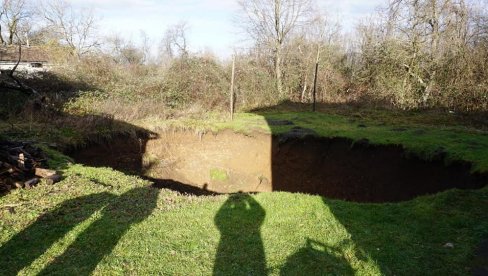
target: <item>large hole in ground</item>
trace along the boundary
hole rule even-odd
[[[284,191],[322,195],[331,198],[362,202],[393,202],[411,199],[420,195],[431,194],[453,188],[468,189],[480,188],[488,184],[488,174],[471,173],[471,164],[459,161],[446,165],[443,154],[439,154],[434,160],[426,161],[414,155],[406,153],[401,146],[372,145],[364,141],[356,142],[342,138],[322,138],[314,137],[296,138],[261,134],[245,135],[227,131],[216,134],[198,134],[182,131],[169,131],[160,134],[155,139],[120,137],[88,146],[82,149],[73,150],[69,153],[77,162],[93,166],[109,167],[144,176],[154,181],[157,185],[185,192],[201,194],[212,193]]]

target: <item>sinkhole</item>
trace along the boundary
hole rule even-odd
[[[153,181],[158,186],[194,194],[211,194],[245,192],[260,192],[283,191],[320,195],[330,198],[361,202],[396,202],[412,199],[420,195],[432,194],[454,188],[465,189],[480,189],[488,183],[488,173],[472,173],[472,164],[462,161],[452,161],[446,164],[446,155],[441,151],[431,160],[425,160],[414,154],[406,152],[400,145],[373,145],[366,140],[354,141],[344,138],[325,138],[312,135],[273,135],[258,133],[244,135],[230,131],[203,134],[187,131],[165,131],[150,138],[146,136],[119,136],[106,141],[101,141],[67,152],[79,163],[100,167],[109,167],[145,177]]]

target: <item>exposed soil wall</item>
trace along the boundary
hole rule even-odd
[[[282,191],[299,192],[323,195],[328,197],[363,202],[391,202],[411,199],[419,195],[434,193],[453,188],[469,189],[482,187],[488,183],[488,175],[470,174],[471,165],[464,162],[455,162],[446,167],[442,156],[433,161],[426,161],[414,156],[407,156],[401,146],[383,146],[371,145],[366,142],[354,143],[350,139],[308,137],[301,139],[282,139],[283,137],[260,134],[246,135],[225,131],[218,134],[207,134],[199,135],[192,132],[171,131],[159,134],[157,139],[148,140],[120,137],[110,142],[93,145],[70,154],[76,161],[95,166],[107,166],[147,176],[163,185],[167,183],[170,188],[186,191],[190,187],[220,193]]]
[[[288,141],[282,144],[274,143],[273,154],[273,188],[279,190],[326,195],[330,197],[354,201],[369,202],[401,201],[411,199],[419,195],[430,194],[454,188],[480,188],[487,184],[487,175],[474,175],[470,173],[471,166],[464,162],[455,162],[447,166],[442,158],[432,161],[426,161],[414,156],[407,156],[401,146],[377,146],[366,143],[354,143],[350,140],[340,138],[328,139],[306,138],[301,140]]]

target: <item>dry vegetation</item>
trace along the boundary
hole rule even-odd
[[[325,11],[316,12],[313,1],[297,0],[263,1],[265,0],[241,1],[240,27],[248,33],[253,46],[236,52],[236,109],[244,110],[273,105],[285,100],[306,103],[312,100],[315,63],[319,64],[317,87],[317,100],[322,103],[343,104],[356,104],[406,109],[441,109],[462,112],[483,112],[488,110],[488,13],[486,3],[460,0],[401,0],[387,1],[375,16],[358,24],[352,34],[345,34],[340,25],[326,16]],[[164,118],[193,113],[200,114],[210,110],[221,111],[227,109],[230,82],[231,60],[220,60],[209,52],[195,53],[188,49],[187,31],[191,26],[183,22],[170,26],[162,36],[157,57],[150,53],[150,39],[142,32],[140,44],[118,35],[103,38],[97,35],[96,18],[91,11],[77,11],[66,2],[55,0],[43,1],[38,7],[28,0],[4,0],[0,19],[8,37],[0,36],[0,41],[5,44],[19,45],[34,44],[47,49],[56,65],[51,72],[24,79],[26,83],[48,96],[49,104],[64,112],[80,114],[107,114],[117,119],[130,121],[150,117]],[[3,117],[14,117],[25,107],[22,103],[16,106],[9,102],[9,106],[1,108]]]

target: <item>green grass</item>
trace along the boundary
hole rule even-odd
[[[190,130],[197,133],[218,132],[227,129],[250,135],[257,132],[272,134],[284,133],[296,126],[315,130],[322,137],[343,137],[355,140],[367,139],[374,144],[394,144],[401,145],[408,151],[427,159],[435,158],[441,153],[447,153],[447,161],[462,160],[473,163],[473,171],[488,172],[488,139],[488,124],[482,119],[446,113],[413,111],[407,112],[349,108],[331,108],[315,113],[299,110],[290,111],[285,107],[250,113],[236,113],[232,122],[226,114],[211,112],[198,116],[170,119],[162,121],[158,119],[146,119],[128,123],[115,121],[111,123],[103,117],[92,116],[82,117],[76,116],[68,117],[56,125],[48,123],[27,123],[23,122],[10,124],[0,122],[0,135],[6,136],[12,139],[27,139],[43,142],[50,142],[54,141],[62,146],[81,146],[90,141],[107,140],[116,135],[133,135],[137,132],[160,132],[172,129]],[[274,126],[269,124],[269,120],[290,120],[294,125]]]
[[[442,153],[447,154],[447,162],[458,160],[464,160],[473,164],[473,171],[488,172],[488,131],[476,127],[459,125],[457,121],[451,121],[439,118],[426,118],[420,119],[417,113],[411,116],[396,116],[396,113],[383,111],[376,113],[361,114],[361,117],[355,113],[349,115],[341,114],[302,112],[275,112],[249,113],[236,113],[234,122],[217,116],[204,119],[177,119],[165,121],[143,121],[135,122],[138,126],[154,131],[159,131],[172,128],[179,128],[192,129],[198,132],[212,131],[217,132],[227,129],[251,135],[257,132],[272,134],[284,133],[295,127],[311,128],[323,137],[345,137],[353,140],[368,139],[371,143],[381,145],[392,144],[401,145],[409,152],[428,160],[436,157]],[[268,123],[274,120],[287,120],[293,122],[293,125],[273,126]],[[439,124],[434,126],[435,122]]]
[[[214,168],[210,170],[210,178],[211,180],[222,181],[226,181],[230,178],[229,177],[226,171],[222,169],[218,168]]]
[[[42,185],[30,190],[17,190],[0,198],[0,269],[2,275],[27,274],[85,275],[92,272],[96,275],[136,274],[141,275],[207,275],[213,273],[224,275],[254,275],[262,273],[292,275],[317,275],[322,274],[355,275],[462,275],[468,273],[473,249],[480,240],[488,236],[488,188],[476,191],[454,190],[397,204],[360,204],[327,199],[322,197],[287,193],[274,193],[225,195],[213,197],[194,197],[181,195],[171,191],[151,188],[149,182],[109,169],[71,165],[64,170],[65,180],[53,186]],[[443,247],[448,242],[454,243],[454,248]]]
[[[472,162],[474,166],[472,171],[488,171],[488,136],[488,132],[457,126],[441,126],[436,127],[412,124],[397,125],[397,124],[374,121],[369,119],[355,119],[338,115],[333,115],[318,113],[291,113],[285,113],[269,114],[265,115],[266,119],[285,119],[293,121],[296,126],[313,129],[321,136],[330,137],[343,137],[350,138],[354,140],[367,139],[374,144],[393,144],[402,145],[405,149],[426,159],[430,159],[434,157],[439,153],[443,152],[447,153],[448,160],[461,160]],[[292,126],[279,126],[275,127],[271,126],[271,133],[279,133],[288,131]]]
[[[38,142],[50,156],[50,166],[61,169],[65,180],[55,185],[42,184],[31,190],[16,190],[0,198],[0,275],[28,274],[87,275],[159,274],[170,275],[258,275],[267,273],[273,275],[318,275],[325,274],[348,275],[469,275],[474,248],[482,240],[488,238],[488,187],[474,191],[453,190],[400,203],[380,204],[360,204],[301,194],[281,193],[244,194],[203,197],[185,196],[172,191],[151,188],[148,181],[107,168],[94,168],[73,164],[71,159],[47,147],[53,141],[62,145],[83,144],[95,133],[107,139],[118,133],[130,133],[144,129],[156,132],[177,128],[203,132],[229,129],[251,135],[255,132],[273,134],[284,133],[295,127],[311,128],[323,137],[345,137],[355,140],[366,139],[375,144],[400,144],[411,152],[429,159],[446,152],[449,160],[464,160],[473,162],[475,171],[488,171],[488,137],[486,128],[460,124],[461,121],[427,113],[401,114],[384,111],[337,111],[322,113],[282,110],[236,114],[234,122],[212,113],[201,118],[182,118],[164,121],[144,120],[132,123],[102,124],[102,128],[93,128],[94,132],[87,134],[75,124],[67,124],[62,128],[47,124],[0,124],[0,136],[12,139],[31,139]],[[267,124],[271,120],[290,120],[294,125],[274,126]],[[208,173],[217,180],[225,176],[219,169]],[[454,243],[454,248],[443,247],[447,243]]]

